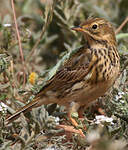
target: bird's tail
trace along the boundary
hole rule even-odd
[[[33,108],[37,106],[35,105],[38,105],[38,101],[39,97],[35,98],[34,100],[23,107],[16,112],[5,120],[6,125],[7,124],[10,123],[15,120],[19,117],[21,113],[25,113],[24,114],[28,112]]]

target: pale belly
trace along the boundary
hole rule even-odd
[[[69,103],[73,102],[77,103],[81,106],[86,106],[87,104],[87,106],[92,102],[94,101],[101,96],[103,96],[114,83],[118,75],[119,71],[116,70],[113,76],[110,76],[110,79],[106,81],[102,81],[97,83],[98,84],[88,84],[83,87],[84,88],[77,90],[79,91],[74,91],[74,92],[68,95],[63,99],[62,99],[58,102],[56,102],[60,105],[65,105],[66,107]]]

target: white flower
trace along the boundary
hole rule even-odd
[[[124,100],[120,100],[121,103],[124,104],[125,104],[125,101]]]
[[[13,25],[9,24],[3,24],[4,27],[11,27]]]
[[[118,92],[118,95],[115,96],[115,100],[117,101],[122,98],[125,93],[123,92]]]
[[[118,95],[124,95],[126,93],[122,92],[118,92]]]
[[[4,111],[7,110],[7,105],[6,105],[2,102],[0,102],[0,111]]]
[[[114,124],[113,122],[113,118],[108,117],[103,115],[98,115],[100,116],[96,116],[96,118],[94,120],[95,123],[98,124],[105,122],[109,123]]]
[[[55,117],[55,121],[58,126],[59,124],[60,118],[59,117]]]

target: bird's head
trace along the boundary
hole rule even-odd
[[[88,19],[83,23],[76,27],[73,27],[72,30],[78,31],[83,33],[85,36],[87,40],[98,41],[105,41],[110,42],[108,43],[114,42],[113,44],[117,43],[116,42],[115,33],[112,25],[106,20],[102,18],[92,18]]]

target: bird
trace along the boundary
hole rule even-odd
[[[84,45],[80,47],[77,51],[73,53],[69,59],[65,61],[61,67],[55,74],[52,78],[47,81],[45,86],[36,94],[34,100],[29,103],[15,113],[11,116],[6,119],[7,122],[10,122],[18,118],[21,113],[25,113],[29,111],[33,108],[39,107],[40,106],[54,103],[65,106],[67,110],[68,117],[71,122],[73,126],[78,126],[77,122],[72,116],[73,113],[78,112],[78,114],[82,114],[87,107],[98,98],[104,95],[113,84],[118,77],[120,70],[120,57],[117,48],[117,44],[115,35],[114,28],[110,22],[103,18],[89,18],[79,25],[71,28],[74,31],[82,33],[86,41]]]

